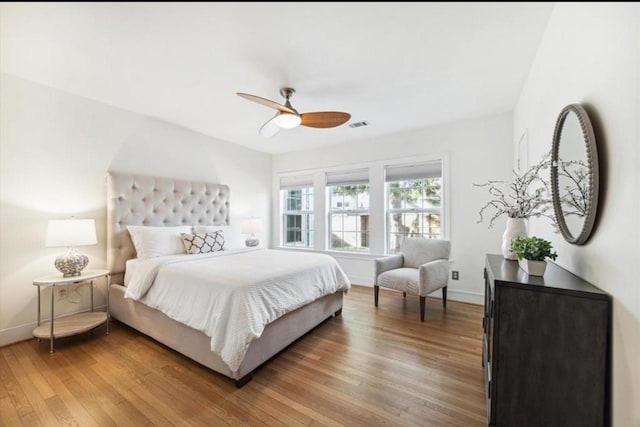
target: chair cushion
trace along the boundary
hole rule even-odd
[[[401,252],[404,257],[404,267],[413,268],[419,268],[422,264],[439,259],[448,259],[450,254],[450,242],[445,240],[420,238],[404,238],[401,248]]]
[[[397,269],[386,271],[379,275],[377,282],[379,286],[390,288],[413,294],[419,294],[419,270],[414,268],[401,268]]]

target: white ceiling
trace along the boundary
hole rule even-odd
[[[179,3],[35,4],[3,3],[0,7],[0,69],[5,72],[115,106],[172,122],[211,136],[270,153],[294,151],[424,127],[437,123],[513,110],[553,6],[549,3],[329,3],[325,4],[243,3]],[[368,120],[369,127],[352,129],[345,125],[332,129],[294,128],[267,140],[258,134],[259,129],[276,111],[236,96],[235,92],[246,92],[282,102],[278,89],[287,85],[297,89],[291,104],[300,112],[331,110],[352,113],[352,121]]]

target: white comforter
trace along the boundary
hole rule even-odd
[[[127,268],[125,297],[135,299],[161,311],[172,318],[202,332],[211,337],[211,350],[220,356],[233,372],[238,370],[252,341],[260,337],[266,325],[287,313],[326,295],[350,289],[350,281],[334,259],[327,255],[274,250],[250,249],[195,255],[175,255],[136,261],[135,268]]]

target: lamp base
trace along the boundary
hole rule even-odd
[[[252,235],[245,240],[245,245],[248,247],[255,247],[259,245],[259,241],[256,237]]]
[[[57,270],[63,274],[63,277],[72,277],[81,275],[81,271],[88,265],[89,260],[87,256],[79,253],[72,247],[65,255],[61,255],[56,259],[54,264]]]

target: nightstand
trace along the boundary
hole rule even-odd
[[[106,334],[109,335],[109,296],[110,274],[108,270],[84,270],[80,276],[64,277],[60,274],[49,275],[35,279],[33,283],[38,289],[37,325],[32,334],[39,340],[43,338],[50,340],[50,353],[54,353],[54,339],[79,334],[90,330],[106,322]],[[91,311],[73,314],[54,318],[55,310],[54,304],[56,287],[71,286],[69,285],[89,284],[91,291]],[[94,289],[93,280],[106,277],[106,311],[94,312]],[[41,323],[41,291],[42,287],[51,287],[51,321]]]

